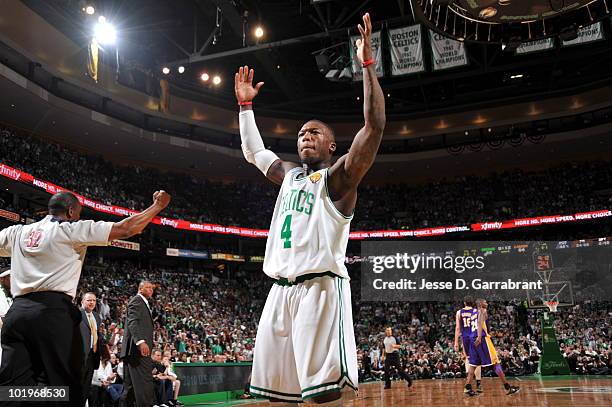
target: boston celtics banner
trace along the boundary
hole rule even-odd
[[[388,37],[391,60],[391,75],[395,76],[421,72],[425,70],[423,59],[421,25],[414,25],[412,26],[389,30],[389,37]]]
[[[433,70],[435,71],[467,65],[468,63],[465,47],[464,43],[449,38],[430,30],[429,33],[433,59]]]
[[[545,51],[554,48],[554,42],[552,38],[546,38],[546,39],[528,42],[521,44],[516,50],[516,54],[525,54],[535,52]]]
[[[381,37],[381,31],[373,32],[371,38],[373,56],[376,61],[375,68],[376,66],[376,73],[377,77],[382,77],[384,73],[382,60]],[[353,81],[361,81],[363,77],[361,63],[357,56],[357,52],[356,41],[362,37],[360,36],[350,36],[350,55],[352,63],[351,65],[353,74]]]
[[[566,46],[582,44],[597,41],[603,39],[603,32],[601,22],[600,22],[584,27],[578,30],[578,36],[576,39],[568,41],[563,41],[561,46]]]

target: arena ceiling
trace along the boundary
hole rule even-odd
[[[258,105],[280,115],[284,112],[312,115],[355,117],[361,114],[362,103],[356,99],[362,92],[360,83],[330,82],[319,72],[313,54],[326,47],[344,43],[364,12],[371,12],[376,28],[403,26],[414,23],[409,0],[370,1],[326,0],[173,0],[57,0],[53,2],[22,0],[25,4],[79,44],[86,44],[90,28],[84,23],[82,7],[93,3],[99,14],[104,14],[117,25],[120,37],[119,50],[121,63],[144,67],[160,75],[162,66],[190,59],[199,61],[186,65],[185,74],[178,74],[175,68],[168,77],[174,90],[182,96],[197,99],[204,96],[223,107],[233,103],[233,73],[237,66],[247,64],[255,68],[257,79],[267,82]],[[525,57],[503,52],[496,44],[467,44],[469,66],[443,73],[431,72],[400,78],[383,78],[382,82],[387,98],[387,111],[390,117],[405,117],[453,109],[484,101],[489,105],[510,103],[514,99],[536,98],[542,99],[571,87],[612,79],[612,63],[611,40],[606,40],[587,45],[554,50]],[[217,87],[204,86],[199,77],[203,71],[220,74],[224,81]],[[253,30],[259,23],[265,28],[265,36],[260,40],[254,39]],[[507,12],[519,12],[519,1]],[[611,38],[607,21],[604,25],[606,38]],[[520,80],[511,80],[510,75],[522,74]]]

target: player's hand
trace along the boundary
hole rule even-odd
[[[359,23],[357,27],[362,37],[356,41],[357,51],[357,55],[361,63],[370,59],[372,59],[371,36],[372,32],[372,28],[371,19],[369,13],[366,13],[363,17],[363,26]]]
[[[162,190],[158,191],[156,191],[153,195],[153,200],[155,205],[162,209],[166,208],[170,202],[171,198],[171,197],[166,191]]]
[[[239,67],[239,71],[235,74],[235,92],[236,98],[238,102],[250,102],[258,95],[259,91],[264,84],[264,82],[260,82],[253,86],[254,70],[249,68],[248,66]]]
[[[475,340],[474,344],[477,346],[479,346],[481,343],[481,338],[479,335]]]
[[[150,355],[150,350],[146,342],[142,342],[138,347],[142,356],[145,357],[146,357]]]

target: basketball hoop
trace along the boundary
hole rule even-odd
[[[549,308],[550,312],[557,312],[557,308],[559,304],[559,301],[554,301],[544,301],[545,305]]]

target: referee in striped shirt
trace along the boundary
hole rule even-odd
[[[383,342],[384,344],[384,371],[385,389],[391,389],[391,383],[390,372],[392,368],[395,368],[400,376],[407,381],[409,388],[412,384],[412,381],[409,375],[404,370],[401,363],[400,352],[401,346],[397,340],[393,335],[392,328],[387,326],[386,331],[386,336]]]

